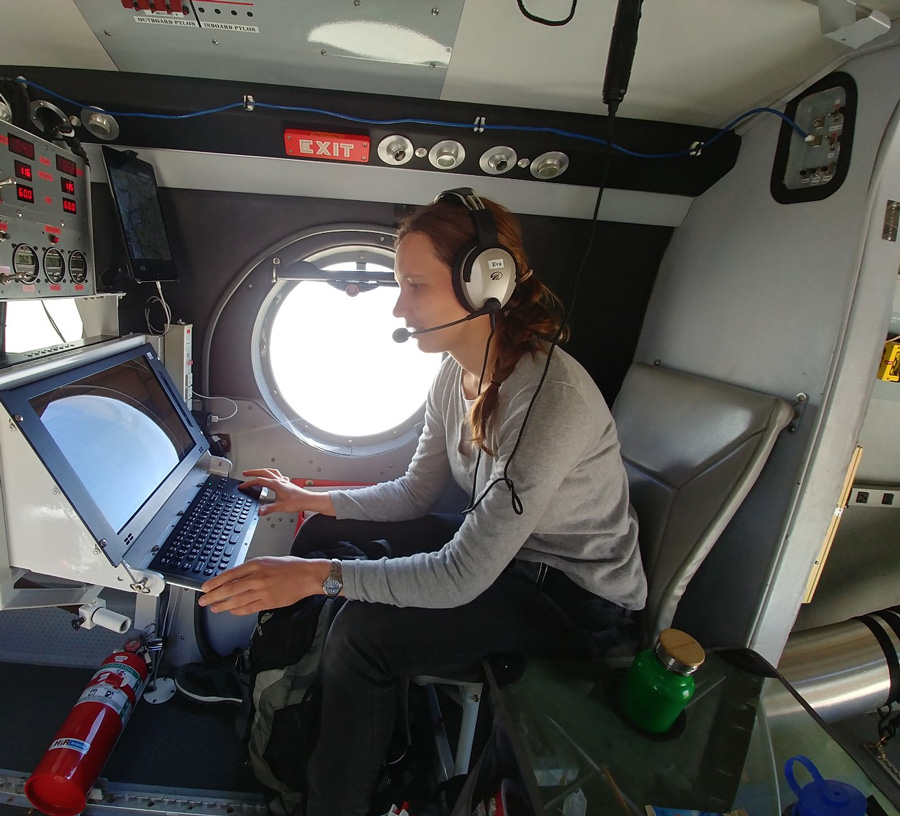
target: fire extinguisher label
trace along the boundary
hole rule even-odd
[[[136,689],[140,684],[142,680],[141,675],[132,667],[124,663],[116,662],[103,664],[92,679],[92,682],[109,682],[107,678],[113,675],[117,675],[121,678],[119,684],[127,683]]]
[[[70,738],[61,738],[53,741],[48,750],[61,749],[67,749],[76,751],[82,754],[87,754],[91,748],[91,743],[76,739]]]
[[[108,706],[121,716],[127,711],[130,704],[127,693],[123,689],[104,683],[90,685],[83,691],[76,704],[91,702]]]

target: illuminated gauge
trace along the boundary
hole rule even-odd
[[[88,268],[86,259],[82,252],[75,251],[70,254],[69,261],[69,272],[72,282],[76,284],[81,284],[85,283],[88,273]]]
[[[61,252],[58,249],[52,248],[47,250],[44,256],[44,271],[47,280],[52,283],[61,283],[65,276],[65,261]]]
[[[39,271],[39,263],[37,254],[33,248],[26,244],[21,244],[15,248],[13,259],[13,267],[15,275],[15,279],[24,283],[33,283],[37,279]]]

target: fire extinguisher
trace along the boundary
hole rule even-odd
[[[86,808],[87,797],[109,756],[143,690],[148,674],[148,664],[142,655],[128,651],[117,651],[107,657],[87,685],[48,749],[25,784],[25,793],[32,805],[49,816],[76,816]]]

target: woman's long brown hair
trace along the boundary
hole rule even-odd
[[[486,444],[487,431],[491,417],[496,407],[500,385],[508,378],[523,355],[527,352],[533,356],[557,336],[563,321],[563,307],[556,295],[537,278],[530,267],[524,250],[521,228],[515,216],[496,202],[481,198],[495,219],[499,244],[511,252],[517,264],[517,284],[509,300],[496,316],[495,360],[488,387],[479,394],[469,412],[468,418],[472,431],[472,441],[490,455],[495,454]],[[422,233],[430,239],[436,255],[452,270],[462,250],[476,241],[476,230],[468,210],[458,202],[439,201],[416,211],[402,219],[398,226],[396,243],[411,232]],[[560,343],[566,339],[564,330],[558,338]]]

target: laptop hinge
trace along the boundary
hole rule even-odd
[[[197,466],[205,469],[208,473],[226,477],[230,474],[233,464],[231,461],[223,457],[218,457],[213,455],[208,451],[203,453],[198,461]]]

